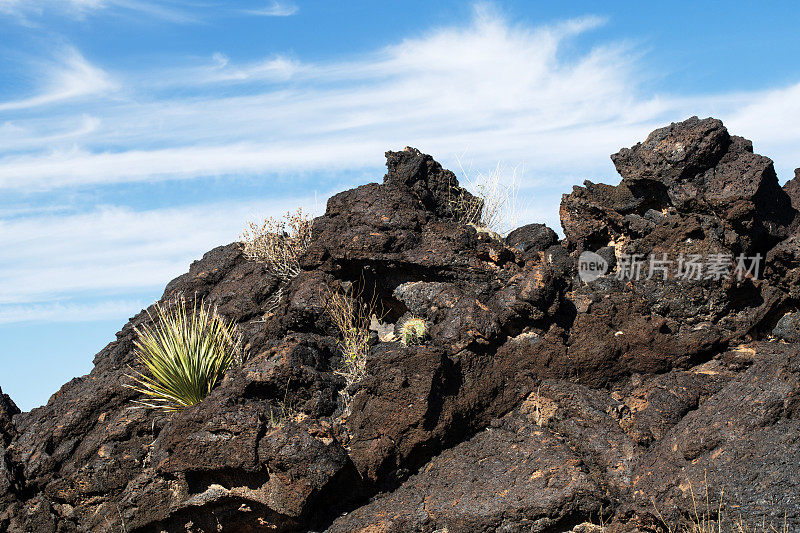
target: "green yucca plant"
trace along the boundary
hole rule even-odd
[[[125,385],[143,394],[145,399],[134,401],[142,406],[169,411],[177,411],[200,402],[206,397],[233,363],[242,357],[241,338],[234,323],[223,319],[215,310],[197,302],[188,310],[184,299],[170,306],[156,305],[156,314],[150,316],[154,325],[136,328],[137,338],[134,343],[138,360],[144,368],[143,372],[133,370],[135,375],[129,376],[134,383]]]

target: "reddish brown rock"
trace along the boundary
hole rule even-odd
[[[21,412],[20,410],[7,394],[3,394],[2,389],[0,389],[0,446],[7,444],[16,434],[16,429],[13,422],[13,417]]]
[[[532,419],[533,411],[521,409],[496,421],[488,428],[467,441],[447,450],[432,460],[419,472],[394,491],[336,520],[328,530],[332,533],[363,532],[451,531],[456,532],[479,531],[516,531],[565,530],[591,516],[600,516],[608,498],[579,457],[563,439],[536,425]]]
[[[795,174],[793,178],[786,183],[783,187],[784,190],[790,198],[792,206],[796,209],[800,209],[800,168],[795,169]]]
[[[738,348],[752,360],[752,367],[732,379],[725,387],[689,412],[639,459],[633,490],[634,501],[639,505],[642,514],[653,511],[651,500],[657,502],[659,510],[670,523],[688,519],[692,492],[704,502],[707,491],[713,508],[719,505],[720,497],[753,528],[764,521],[779,528],[787,524],[790,530],[800,524],[800,485],[795,469],[800,460],[800,354],[797,346],[775,343],[756,343]]]

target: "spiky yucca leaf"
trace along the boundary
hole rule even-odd
[[[135,344],[138,360],[144,368],[142,372],[134,370],[133,383],[125,385],[144,395],[145,399],[134,401],[142,406],[170,411],[176,411],[200,402],[206,397],[237,358],[241,356],[241,338],[234,323],[224,320],[215,309],[209,309],[201,301],[188,310],[185,301],[181,300],[168,307],[157,304],[155,316],[150,315],[155,325],[136,328],[137,338]]]

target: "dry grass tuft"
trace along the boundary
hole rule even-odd
[[[743,517],[730,511],[724,503],[724,491],[720,493],[718,505],[712,505],[709,493],[707,478],[705,484],[705,502],[698,503],[691,482],[688,483],[692,502],[692,509],[685,512],[688,517],[687,523],[673,525],[667,523],[657,507],[655,501],[651,500],[657,516],[662,525],[668,533],[789,533],[789,527],[785,517],[782,524],[776,526],[773,522],[767,523],[765,516],[759,521],[750,522]]]
[[[287,421],[295,422],[299,422],[309,417],[306,414],[298,410],[288,402],[289,386],[289,381],[287,381],[286,389],[282,403],[277,406],[269,408],[269,417],[266,424],[271,429],[283,427]]]
[[[364,377],[366,361],[369,350],[370,332],[369,325],[377,307],[375,298],[366,302],[362,298],[362,291],[356,291],[355,285],[351,285],[348,290],[343,292],[327,289],[327,300],[326,311],[339,332],[338,346],[343,358],[343,363],[337,374],[342,375],[346,381],[346,388],[340,392],[345,406],[345,413],[349,413],[350,396],[348,390],[350,386],[358,382]]]
[[[283,281],[288,281],[296,276],[300,271],[299,259],[311,243],[312,219],[299,208],[295,213],[288,212],[282,219],[268,218],[260,224],[250,221],[248,227],[240,237],[240,241],[245,255],[248,259],[265,264],[268,270],[274,275]]]
[[[461,224],[479,226],[481,221],[481,215],[483,208],[483,202],[481,198],[465,194],[465,189],[453,187],[450,187],[448,200],[449,206],[454,219]]]
[[[513,169],[510,179],[504,180],[504,169],[499,162],[494,170],[487,174],[479,172],[473,177],[463,166],[459,159],[462,174],[465,178],[464,188],[471,192],[475,197],[469,197],[460,190],[452,187],[449,201],[454,218],[462,223],[475,226],[479,231],[484,230],[491,232],[503,237],[516,227],[519,212],[517,168]]]

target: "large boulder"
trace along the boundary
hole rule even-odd
[[[447,450],[429,462],[422,471],[412,477],[396,490],[336,520],[329,529],[330,533],[371,532],[400,533],[410,531],[527,531],[562,530],[590,515],[600,516],[607,501],[604,489],[584,466],[582,459],[563,439],[537,424],[534,401],[530,399],[512,413],[492,422],[491,426],[470,439]]]
[[[653,131],[645,141],[611,156],[623,179],[618,186],[598,185],[588,182],[562,198],[561,217],[566,236],[577,248],[595,250],[611,241],[617,243],[626,238],[644,239],[640,251],[644,252],[662,240],[665,230],[679,238],[690,238],[708,245],[696,248],[731,250],[737,253],[764,253],[789,235],[798,217],[789,196],[780,186],[771,159],[753,153],[752,142],[730,135],[719,120],[693,118]]]
[[[784,190],[790,198],[792,206],[796,209],[800,209],[800,168],[794,170],[794,177],[786,183],[783,187]]]
[[[730,135],[719,120],[693,118],[652,132],[644,142],[611,156],[623,180],[616,186],[588,183],[562,198],[561,214],[568,247],[575,255],[590,251],[602,256],[613,251],[606,276],[575,285],[568,295],[576,311],[567,342],[566,360],[558,358],[549,365],[558,376],[581,373],[585,382],[599,386],[635,373],[664,371],[674,368],[686,368],[732,342],[771,328],[771,322],[793,293],[792,262],[797,256],[791,236],[797,227],[798,213],[779,184],[770,159],[753,153],[750,141]],[[632,267],[634,261],[640,261],[638,274]],[[693,261],[696,271],[687,267]]]
[[[479,199],[460,187],[458,180],[454,173],[445,169],[429,155],[421,153],[417,148],[406,147],[403,151],[396,152],[390,151],[386,152],[387,170],[383,183],[385,187],[397,187],[410,190],[430,212],[441,218],[452,217],[454,213],[454,207],[459,201],[467,204],[480,203]]]
[[[544,251],[558,242],[558,236],[552,229],[543,224],[538,224],[534,223],[520,227],[510,232],[505,240],[508,245],[522,252],[537,252]]]
[[[0,388],[0,530],[4,529],[8,526],[8,522],[10,518],[2,509],[10,507],[16,500],[14,493],[17,486],[16,479],[6,455],[6,447],[16,434],[16,428],[13,421],[13,416],[19,414],[20,410],[8,395],[4,394]]]
[[[795,467],[800,461],[800,353],[798,346],[776,343],[755,343],[738,348],[738,357],[750,358],[751,368],[733,377],[721,390],[690,410],[639,458],[632,498],[643,514],[653,511],[653,501],[666,521],[672,524],[688,518],[686,511],[692,509],[692,497],[700,501],[703,511],[709,498],[713,510],[722,503],[729,506],[732,522],[740,515],[749,528],[765,523],[779,529],[786,524],[790,530],[800,525],[800,483]]]

